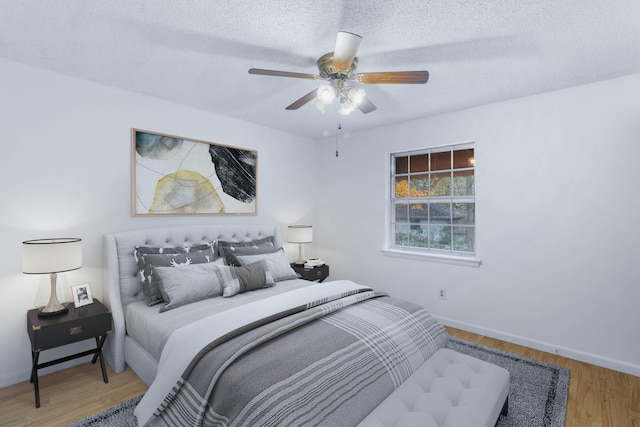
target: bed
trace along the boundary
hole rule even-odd
[[[128,364],[150,388],[134,412],[140,425],[292,426],[315,425],[338,426],[447,425],[492,425],[507,408],[508,371],[446,349],[448,338],[446,330],[423,307],[377,292],[369,287],[346,280],[329,281],[319,284],[297,278],[281,249],[282,239],[279,227],[256,225],[196,225],[129,231],[105,236],[106,284],[105,302],[113,314],[113,328],[104,350],[106,360],[117,374]]]

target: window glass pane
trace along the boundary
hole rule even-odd
[[[451,196],[451,174],[448,172],[444,173],[431,173],[431,179],[430,196]]]
[[[408,221],[408,205],[405,203],[396,203],[395,206],[395,222],[398,223],[407,223]]]
[[[431,153],[431,171],[451,169],[451,154],[450,150],[445,152]]]
[[[398,245],[403,246],[407,246],[409,241],[408,237],[409,227],[407,224],[396,224],[395,229],[395,244]]]
[[[400,157],[395,157],[395,173],[398,174],[404,174],[408,173],[408,156],[398,156]]]
[[[474,252],[474,237],[475,227],[453,227],[453,250],[465,252]]]
[[[451,226],[429,226],[429,234],[430,246],[431,248],[440,249],[451,250]]]
[[[453,150],[453,167],[456,169],[474,167],[474,149],[467,149],[463,150]]]
[[[425,172],[429,170],[429,154],[422,154],[418,155],[414,155],[410,157],[410,172]]]
[[[404,198],[408,197],[408,181],[407,177],[396,177],[395,180],[395,197],[398,198]]]
[[[421,198],[429,196],[429,174],[416,174],[411,176],[410,187],[410,197],[417,197]]]
[[[428,205],[425,203],[411,203],[409,206],[409,222],[413,224],[427,223],[428,219]]]
[[[465,171],[453,171],[453,196],[471,196],[475,194],[475,187],[474,170],[467,170]]]
[[[475,150],[467,145],[457,151],[455,147],[445,151],[441,148],[435,148],[433,152],[427,148],[404,153],[392,154],[391,161],[393,170],[389,181],[392,209],[388,228],[390,243],[395,246],[412,247],[427,251],[444,251],[473,254],[475,250]]]
[[[451,205],[448,203],[431,203],[429,207],[429,219],[431,224],[451,224]]]
[[[427,248],[428,246],[428,230],[427,226],[417,225],[411,225],[410,230],[409,245],[414,247],[418,247]]]
[[[475,225],[475,203],[453,203],[453,223],[456,224]]]

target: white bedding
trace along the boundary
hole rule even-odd
[[[125,315],[127,334],[133,338],[157,360],[159,360],[163,349],[168,338],[175,330],[215,313],[222,312],[257,300],[291,291],[302,287],[317,286],[316,282],[311,282],[300,279],[294,279],[277,282],[275,286],[244,293],[228,298],[217,297],[200,301],[160,313],[161,304],[148,307],[143,300],[129,304],[125,310]]]
[[[167,341],[159,362],[157,377],[136,408],[134,414],[137,418],[139,425],[153,425],[153,413],[160,405],[165,397],[175,384],[196,354],[209,343],[219,337],[240,327],[283,310],[304,304],[310,299],[317,300],[355,289],[370,289],[350,281],[340,280],[290,290],[285,294],[259,298],[255,301],[241,305],[212,315],[176,330]]]

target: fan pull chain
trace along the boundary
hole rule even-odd
[[[339,120],[338,125],[338,131],[336,134],[336,147],[335,156],[338,157],[339,157],[339,148],[338,150],[339,144],[339,136],[341,129],[341,120]]]

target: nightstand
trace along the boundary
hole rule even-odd
[[[305,268],[303,265],[292,263],[291,266],[296,273],[300,275],[302,279],[311,281],[318,280],[320,284],[323,281],[329,276],[329,266],[326,264],[312,268]]]
[[[95,363],[99,358],[104,382],[109,383],[102,353],[102,348],[107,337],[107,334],[111,332],[111,324],[112,318],[110,310],[95,298],[92,304],[76,308],[72,302],[68,306],[68,314],[52,317],[38,317],[39,310],[35,309],[27,311],[27,326],[32,348],[32,367],[31,380],[34,384],[35,402],[36,408],[40,407],[40,403],[38,379],[38,370],[50,366],[88,355],[93,355],[91,363]],[[96,348],[40,364],[38,362],[41,351],[92,338],[96,340]]]

